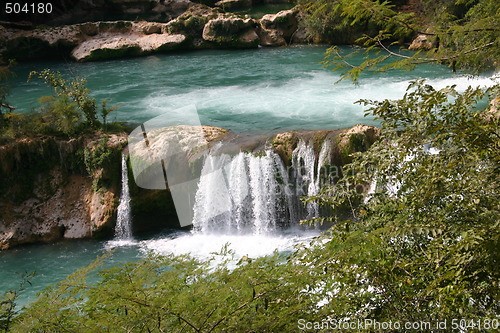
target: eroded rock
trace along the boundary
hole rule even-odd
[[[260,21],[260,29],[259,33],[261,40],[261,45],[270,46],[279,46],[289,44],[292,40],[292,36],[297,32],[298,26],[298,8],[293,8],[293,9],[281,11],[276,14],[266,14]]]
[[[119,193],[121,149],[125,143],[125,136],[110,135],[106,144],[112,152],[104,163],[106,170],[97,168],[93,177],[89,176],[82,160],[85,147],[90,149],[101,141],[102,137],[84,138],[62,141],[51,138],[39,139],[23,139],[0,147],[1,166],[0,173],[2,180],[0,187],[0,250],[22,244],[38,242],[50,242],[64,238],[85,238],[108,234],[114,226]],[[97,183],[95,176],[100,176]],[[96,184],[101,184],[97,190]]]
[[[205,24],[202,35],[203,39],[223,47],[236,48],[256,47],[259,43],[259,38],[255,30],[255,25],[253,19],[244,19],[236,17],[223,17],[210,20]]]
[[[429,50],[437,47],[438,45],[438,40],[434,35],[428,34],[419,34],[412,42],[410,46],[409,47],[410,50]]]
[[[77,46],[71,53],[72,57],[78,61],[89,61],[105,59],[118,58],[128,56],[135,56],[176,49],[181,47],[186,38],[184,35],[178,34],[174,35],[164,34],[156,34],[141,35],[127,34],[126,35],[108,34],[102,35],[97,38],[90,39]]]

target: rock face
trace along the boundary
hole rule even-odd
[[[298,8],[296,7],[292,9],[281,11],[276,14],[270,14],[264,15],[260,21],[260,30],[259,34],[261,39],[261,45],[268,46],[279,46],[291,43],[292,37],[298,28]]]
[[[258,46],[257,23],[251,19],[242,17],[200,4],[190,6],[183,14],[167,23],[149,22],[114,21],[110,22],[91,22],[59,27],[48,27],[30,30],[5,29],[0,37],[1,54],[5,59],[14,58],[18,60],[39,59],[43,57],[59,57],[69,55],[77,61],[90,61],[144,55],[182,49],[215,48],[249,48]]]
[[[33,59],[58,55],[70,54],[76,61],[88,61],[149,54],[181,48],[186,36],[162,33],[165,25],[160,23],[114,21],[116,22],[94,22],[61,27],[38,29],[31,31],[10,31],[6,34],[5,49],[3,53],[5,58],[15,58],[21,60]]]
[[[380,133],[380,129],[372,126],[364,125],[357,125],[349,129],[339,130],[324,130],[302,131],[296,131],[280,133],[271,139],[272,149],[281,156],[286,165],[290,165],[293,151],[297,146],[299,140],[314,143],[315,152],[319,154],[321,147],[324,141],[330,141],[332,144],[332,161],[336,166],[341,166],[347,163],[351,162],[350,153],[366,151],[379,137]]]
[[[99,167],[92,171],[93,175],[89,176],[84,164],[85,148],[92,157],[91,151],[103,142],[101,138],[83,138],[64,141],[51,138],[20,140],[0,147],[0,177],[2,181],[0,188],[0,250],[21,244],[37,242],[49,242],[64,238],[78,238],[97,237],[108,234],[113,229],[118,201],[120,174],[119,162],[121,157],[121,150],[125,142],[125,136],[112,135],[107,137],[106,147],[110,153]]]
[[[119,58],[127,56],[136,56],[143,55],[182,48],[181,47],[186,38],[184,35],[176,34],[178,35],[160,34],[155,33],[146,35],[122,34],[109,34],[103,35],[97,38],[90,39],[83,42],[73,49],[71,53],[72,57],[78,61],[90,61],[104,59]]]
[[[259,38],[256,31],[257,25],[255,21],[249,18],[243,18],[231,13],[224,13],[221,9],[213,8],[203,5],[194,5],[183,14],[166,25],[166,31],[171,34],[178,33],[184,34],[187,38],[189,47],[194,49],[203,48],[250,48],[257,47],[259,43]]]

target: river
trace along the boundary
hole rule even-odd
[[[377,125],[377,121],[365,116],[363,107],[353,103],[362,98],[372,99],[401,98],[411,80],[424,77],[437,88],[456,83],[462,91],[467,85],[490,85],[491,81],[487,76],[471,79],[459,74],[454,74],[445,66],[428,65],[419,67],[413,72],[366,73],[357,85],[347,81],[335,84],[340,75],[322,67],[321,62],[326,46],[297,46],[285,48],[261,48],[253,50],[211,50],[90,63],[56,62],[38,62],[15,66],[15,76],[10,82],[11,88],[9,102],[20,112],[29,112],[37,108],[37,99],[51,92],[40,81],[26,82],[29,71],[47,68],[59,71],[66,77],[85,77],[95,98],[109,100],[109,105],[120,105],[110,116],[108,120],[141,123],[168,112],[175,118],[177,109],[191,105],[196,107],[202,124],[227,128],[239,133],[259,134],[301,129],[330,129],[347,128],[359,123]],[[20,304],[26,304],[39,291],[77,269],[90,263],[98,254],[114,247],[115,253],[108,261],[107,266],[138,259],[150,251],[175,254],[190,253],[202,257],[219,250],[228,242],[237,255],[261,256],[276,250],[284,251],[291,250],[296,243],[307,240],[317,234],[318,230],[291,229],[277,233],[247,235],[225,234],[206,234],[198,232],[166,230],[139,239],[135,238],[124,241],[100,241],[90,240],[64,241],[52,244],[26,246],[0,252],[0,293],[10,289],[16,289],[24,273],[37,272],[21,295]]]

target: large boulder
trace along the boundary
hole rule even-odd
[[[419,34],[412,42],[409,47],[410,50],[430,50],[436,48],[438,45],[438,41],[437,37],[431,34]]]
[[[261,45],[268,46],[279,46],[289,44],[292,38],[292,37],[296,32],[298,28],[298,8],[293,8],[293,9],[281,11],[276,14],[270,14],[264,15],[260,21],[260,28],[259,33],[261,41]]]
[[[204,27],[202,36],[205,41],[208,41],[213,43],[220,47],[231,48],[240,48],[257,47],[259,43],[259,38],[255,29],[255,24],[253,20],[249,18],[244,19],[237,17],[220,17],[209,21]]]
[[[76,61],[89,61],[114,58],[118,58],[128,56],[135,56],[153,53],[163,51],[177,49],[181,47],[186,38],[184,35],[178,34],[174,35],[164,34],[134,35],[135,34],[107,34],[83,42],[74,49],[71,54]]]

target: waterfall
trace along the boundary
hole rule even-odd
[[[237,234],[250,233],[260,235],[272,233],[279,227],[294,225],[301,219],[319,216],[319,208],[317,204],[308,203],[305,209],[300,201],[300,197],[318,194],[321,184],[321,168],[330,162],[331,145],[327,139],[323,145],[317,159],[312,145],[300,140],[297,148],[293,151],[291,167],[287,169],[279,155],[270,150],[259,153],[240,152],[233,156],[222,153],[218,153],[218,149],[214,149],[207,154],[204,160],[195,198],[193,224],[195,231],[203,233],[222,233]]]
[[[216,155],[208,154],[204,162],[195,201],[193,227],[202,232],[246,233],[265,234],[274,231],[278,222],[285,220],[284,212],[277,209],[277,203],[282,201],[284,195],[283,184],[279,184],[275,176],[279,168],[285,168],[277,155],[271,151],[267,151],[261,156],[256,156],[250,153],[241,152],[234,156],[223,154]]]
[[[117,220],[115,228],[115,239],[120,240],[128,240],[132,239],[131,219],[130,198],[128,181],[128,177],[127,158],[125,154],[122,157],[121,171],[122,181],[122,187],[119,204],[117,211]]]
[[[322,186],[321,179],[322,170],[324,166],[330,163],[331,148],[331,144],[329,140],[325,140],[322,146],[317,160],[312,142],[308,143],[301,139],[292,154],[292,166],[295,182],[295,186],[298,190],[298,194],[301,196],[313,196],[318,194],[321,187]],[[306,217],[310,218],[319,216],[319,206],[315,203],[307,203],[306,208],[307,213]]]

